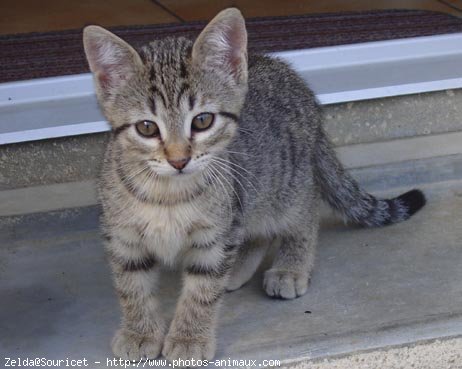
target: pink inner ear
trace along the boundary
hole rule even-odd
[[[229,26],[232,26],[226,29],[225,37],[227,41],[228,46],[228,50],[226,50],[226,58],[229,66],[234,77],[239,78],[242,71],[243,54],[246,52],[246,35],[243,31],[238,22],[234,23]]]
[[[230,47],[230,51],[228,55],[229,59],[230,66],[231,66],[234,74],[236,75],[239,73],[239,69],[241,61],[242,45],[242,38],[241,34],[237,28],[238,27],[233,27],[231,31],[227,34]]]
[[[97,74],[97,78],[101,88],[106,89],[110,87],[111,83],[110,84],[110,79],[108,74],[104,72],[100,72],[98,73]]]
[[[89,61],[97,79],[102,89],[107,91],[111,88],[116,87],[118,83],[126,79],[128,73],[130,72],[131,62],[129,54],[129,50],[124,50],[123,46],[113,43],[110,40],[94,39],[87,45],[89,46],[87,53],[89,57]],[[105,48],[103,42],[108,42]],[[109,51],[106,47],[110,47]]]
[[[104,64],[99,65],[100,70],[97,74],[98,81],[103,89],[108,89],[115,86],[118,83],[126,79],[126,75],[124,73],[124,66],[121,62],[120,64],[108,64],[104,65]]]

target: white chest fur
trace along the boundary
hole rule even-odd
[[[220,222],[213,213],[213,209],[204,201],[195,200],[174,205],[164,206],[139,203],[128,209],[131,216],[131,222],[137,226],[143,233],[143,240],[147,248],[165,263],[171,265],[175,263],[186,249],[198,238],[202,239],[200,240],[213,238],[218,231]]]

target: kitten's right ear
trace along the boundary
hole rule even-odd
[[[127,43],[112,33],[101,27],[97,26],[86,26],[83,32],[83,41],[85,53],[91,70],[94,75],[97,90],[105,96],[109,95],[113,89],[119,87],[122,83],[133,75],[142,64],[139,54]]]

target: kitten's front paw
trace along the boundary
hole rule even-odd
[[[265,272],[263,286],[265,291],[268,296],[277,298],[288,299],[293,299],[306,293],[309,283],[309,277],[308,273],[302,273],[283,270],[271,269]]]
[[[122,328],[117,331],[111,343],[112,349],[115,356],[124,360],[138,361],[144,359],[153,359],[159,356],[161,352],[163,337],[157,337],[153,336],[141,335],[135,332]]]
[[[183,360],[187,364],[178,363],[182,366],[201,366],[196,362],[199,360],[211,360],[215,353],[215,339],[207,339],[203,340],[171,336],[167,336],[163,348],[162,353],[164,357],[171,361],[176,360]],[[196,363],[192,362],[192,358]]]

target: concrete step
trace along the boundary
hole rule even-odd
[[[414,186],[458,179],[462,177],[462,132],[453,132],[441,134],[406,138],[382,142],[358,144],[338,147],[337,152],[344,165],[361,185],[372,191],[382,191],[399,187]],[[69,208],[89,206],[97,204],[96,179],[89,179],[84,181],[61,183],[55,183],[38,186],[11,189],[0,191],[0,217],[50,211]]]
[[[462,242],[460,232],[462,225],[462,195],[462,181],[453,180],[423,185],[430,199],[425,209],[407,222],[380,229],[361,229],[346,226],[335,217],[328,216],[323,221],[317,262],[310,289],[306,295],[293,301],[270,300],[263,294],[261,271],[242,289],[225,296],[220,320],[217,358],[256,359],[276,359],[288,363],[309,358],[319,358],[424,340],[462,335]],[[0,354],[5,357],[87,358],[94,368],[106,367],[106,358],[112,358],[109,346],[110,339],[119,322],[119,308],[114,294],[98,228],[98,207],[92,206],[75,209],[0,218],[0,294],[2,301],[0,308]],[[165,315],[171,316],[178,289],[178,273],[171,271],[165,274],[161,292]],[[402,191],[395,187],[393,194]]]

